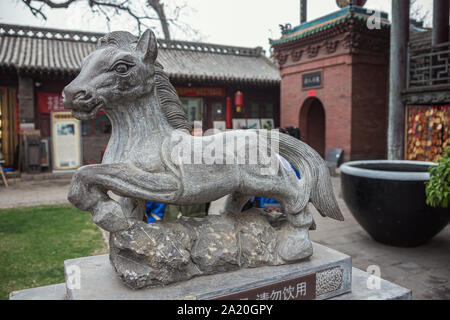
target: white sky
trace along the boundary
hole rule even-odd
[[[279,25],[289,23],[293,26],[299,25],[299,0],[186,0],[190,8],[183,10],[182,21],[199,31],[199,35],[186,34],[178,29],[171,28],[172,38],[182,40],[198,40],[215,43],[251,47],[262,46],[267,52],[270,48],[268,38],[278,39],[281,35]],[[0,0],[0,23],[8,23],[87,31],[109,32],[106,21],[101,15],[92,14],[85,1],[75,5],[68,10],[62,9],[46,10],[47,21],[34,17],[20,0]],[[338,10],[335,0],[308,0],[308,21]],[[117,30],[127,30],[136,34],[135,25],[131,19],[123,16],[112,18],[110,31]],[[365,7],[390,13],[391,0],[368,0]],[[430,12],[427,23],[430,24],[432,12],[432,0],[417,0],[418,4]],[[178,0],[164,0],[170,5]],[[156,31],[159,37],[163,37],[157,27]]]

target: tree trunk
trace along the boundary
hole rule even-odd
[[[170,36],[169,27],[166,16],[164,10],[164,4],[160,3],[160,0],[148,0],[148,2],[149,6],[153,8],[157,14],[159,18],[164,35],[165,40],[170,40]]]

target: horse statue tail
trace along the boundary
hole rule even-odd
[[[323,217],[327,216],[337,220],[343,221],[344,219],[336,200],[333,190],[330,174],[325,162],[319,154],[309,146],[303,142],[286,134],[278,133],[280,134],[269,134],[269,140],[278,139],[280,155],[283,157],[299,171],[301,176],[301,190],[299,190],[303,198],[302,208],[306,207],[307,203],[310,201]]]

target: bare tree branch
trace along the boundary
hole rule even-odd
[[[148,5],[155,10],[160,20],[162,29],[164,34],[164,38],[167,40],[171,40],[170,35],[168,22],[165,13],[164,8],[164,4],[161,3],[160,0],[148,0]]]
[[[420,4],[417,0],[411,0],[410,5],[411,5],[411,9],[410,16],[418,21],[421,21],[428,25],[430,15],[430,11],[424,8],[424,6]]]
[[[180,13],[183,9],[187,7],[186,3],[180,5],[178,0],[177,5],[173,11],[170,18],[166,14],[166,7],[162,0],[67,0],[63,1],[53,0],[21,0],[28,8],[34,16],[47,20],[45,8],[56,9],[69,9],[73,4],[83,2],[87,3],[90,9],[93,13],[100,14],[105,17],[108,28],[113,15],[119,15],[123,12],[135,20],[139,34],[142,34],[144,28],[150,28],[149,22],[159,20],[163,34],[165,39],[170,40],[171,36],[169,26],[172,25],[181,30],[191,31],[195,34],[198,32],[189,26],[184,24],[179,21]],[[140,4],[147,6],[145,7],[136,7]]]

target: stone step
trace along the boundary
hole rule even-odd
[[[412,294],[410,290],[380,278],[380,285],[379,289],[369,289],[367,285],[369,274],[357,268],[352,268],[352,291],[332,298],[329,300],[408,300],[412,299]],[[66,299],[66,287],[65,283],[11,292],[10,296],[10,300],[62,300]]]
[[[11,292],[9,299],[12,300],[65,300],[66,296],[66,285],[64,282],[59,284],[38,287],[16,291]]]
[[[379,286],[372,287],[376,281],[373,281],[373,278],[369,279],[370,275],[364,271],[356,268],[352,268],[352,288],[351,292],[332,298],[332,300],[412,300],[412,293],[410,289],[405,288],[383,279],[379,278]],[[369,281],[370,286],[367,285]]]

